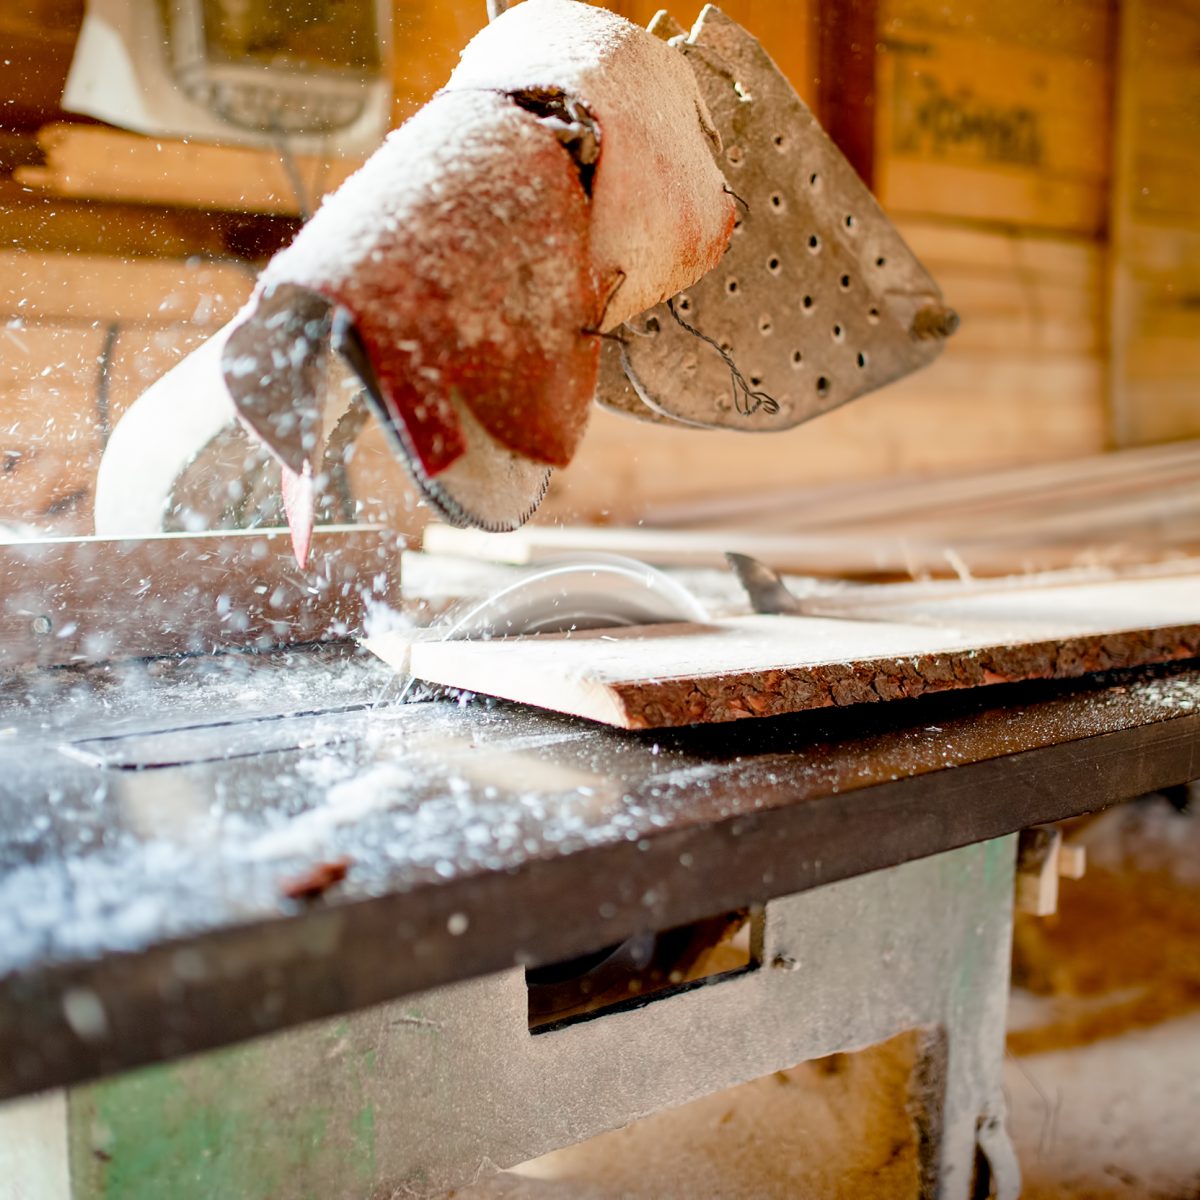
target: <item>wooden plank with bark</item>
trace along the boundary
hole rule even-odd
[[[1200,574],[1177,577],[1122,580],[1062,587],[961,594],[907,604],[855,605],[852,618],[759,615],[685,624],[595,630],[484,641],[414,641],[397,635],[371,640],[368,647],[392,663],[406,662],[415,678],[555,710],[626,728],[654,728],[772,716],[818,708],[916,697],[935,692],[1023,680],[1072,678],[1100,671],[1200,656]]]

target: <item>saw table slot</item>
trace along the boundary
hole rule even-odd
[[[362,735],[369,712],[368,705],[358,705],[307,712],[274,715],[83,739],[59,745],[60,753],[95,767],[122,770],[145,770],[210,762],[333,745]]]
[[[526,970],[530,1032],[542,1033],[615,1012],[627,1011],[683,991],[740,976],[761,966],[763,909],[746,907],[659,932],[643,932],[620,943],[565,961]]]

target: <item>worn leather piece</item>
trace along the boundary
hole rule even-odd
[[[306,470],[311,473],[327,398],[322,391],[335,319],[353,330],[353,366],[424,497],[453,523],[513,529],[531,514],[546,489],[546,469],[569,464],[582,437],[597,383],[603,332],[700,278],[722,257],[733,228],[734,205],[714,156],[720,144],[689,66],[680,53],[626,19],[574,0],[529,0],[484,29],[469,45],[446,88],[403,126],[337,191],[264,271],[255,299],[224,350],[224,378],[243,420],[270,446],[290,473],[289,508],[304,523]]]
[[[570,0],[524,0],[481,31],[467,46],[445,90],[488,88],[515,94],[540,89],[558,89],[586,109],[599,129],[599,151],[591,186],[591,256],[607,301],[601,327],[608,330],[690,285],[719,263],[732,233],[735,207],[715,158],[721,144],[692,71],[682,55],[650,32],[603,8]]]
[[[435,477],[466,451],[450,394],[455,393],[498,444],[544,465],[566,465],[583,432],[595,384],[599,344],[588,331],[594,328],[602,304],[588,255],[589,204],[570,154],[541,120],[494,92],[440,94],[400,129],[317,213],[288,248],[275,257],[261,276],[262,297],[283,286],[308,288],[347,310],[366,348],[389,418],[400,424],[424,474]]]

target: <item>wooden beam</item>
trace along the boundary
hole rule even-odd
[[[879,9],[878,0],[822,0],[816,7],[818,88],[817,113],[827,132],[869,188],[874,187],[876,118],[876,48],[878,36]]]
[[[1014,898],[1016,911],[1041,918],[1058,912],[1059,879],[1079,880],[1086,871],[1086,849],[1083,845],[1066,843],[1061,829],[1050,826],[1035,826],[1021,831],[1019,836]]]
[[[876,190],[888,213],[963,218],[1102,237],[1106,227],[1110,146],[1110,89],[1109,34],[1113,5],[1107,0],[1073,0],[1031,14],[1026,7],[959,0],[952,4],[928,4],[918,0],[880,0]]]
[[[19,318],[22,322],[107,322],[159,324],[184,323],[215,329],[233,316],[252,290],[255,273],[251,266],[162,258],[120,258],[103,255],[41,255],[34,270],[26,253],[0,250],[0,316]]]
[[[68,198],[34,191],[3,177],[0,170],[0,239],[5,249],[44,254],[101,254],[121,257],[232,258],[258,264],[288,243],[299,228],[299,219],[266,215],[222,212],[207,213],[191,209]],[[24,138],[25,145],[35,145],[32,138]]]

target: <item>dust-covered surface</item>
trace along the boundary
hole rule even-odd
[[[458,1193],[465,1200],[679,1200],[696,1197],[718,1200],[769,1200],[807,1196],[824,1200],[887,1200],[918,1195],[917,1141],[909,1110],[909,1086],[915,1059],[913,1037],[905,1035],[853,1055],[840,1054],[794,1067],[648,1117],[632,1125],[552,1153]]]
[[[1176,811],[1162,796],[1152,796],[1067,828],[1068,840],[1086,846],[1090,863],[1083,881],[1062,881],[1059,914],[1050,918],[1018,917],[1016,969],[1005,1080],[1010,1127],[1022,1166],[1025,1200],[1194,1200],[1200,1193],[1200,1146],[1195,1135],[1200,1085],[1200,816]],[[903,1038],[860,1055],[837,1057],[839,1071],[817,1062],[697,1101],[493,1177],[462,1193],[471,1200],[625,1200],[629,1197],[811,1198],[916,1196],[904,1132]],[[892,1155],[879,1154],[895,1136]]]
[[[345,895],[365,896],[476,872],[509,870],[525,860],[643,836],[702,820],[721,820],[779,802],[768,790],[789,783],[798,799],[831,794],[1200,710],[1200,681],[1190,673],[1155,672],[1109,686],[1012,691],[1023,703],[1014,707],[964,703],[903,705],[890,721],[859,709],[851,722],[817,714],[728,731],[662,731],[657,735],[614,732],[577,720],[478,699],[391,705],[397,681],[380,662],[345,648],[125,663],[9,676],[0,687],[0,799],[5,815],[0,846],[0,969],[22,968],[41,958],[135,948],[144,941],[248,917],[290,911],[274,894],[277,873],[310,860],[349,855],[355,865]],[[1025,707],[1038,694],[1048,701],[1040,712]]]
[[[378,662],[351,651],[327,649],[144,662],[9,675],[0,687],[0,1060],[14,1064],[3,1092],[197,1049],[523,961],[569,956],[636,931],[698,918],[731,900],[764,898],[972,840],[970,771],[946,771],[1026,750],[1165,721],[1185,739],[1200,698],[1200,675],[1180,668],[1046,687],[1018,687],[710,729],[631,734],[504,704],[442,700],[395,706],[395,680]],[[1021,824],[1058,793],[1025,768],[985,804],[1018,807],[992,824]],[[287,883],[315,866],[346,859],[347,877],[312,905],[286,898]],[[885,792],[888,784],[913,776],[952,780],[952,791]],[[764,817],[793,811],[802,822],[788,844]],[[1112,773],[1103,760],[1077,771]],[[77,1029],[79,1012],[102,1017]]]

